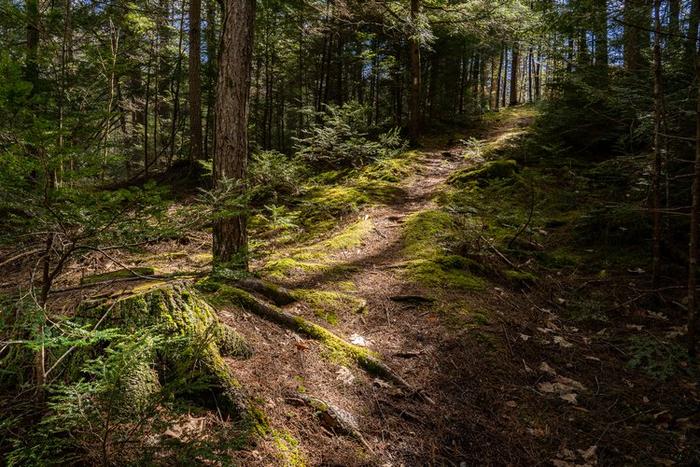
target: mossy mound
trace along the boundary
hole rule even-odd
[[[481,184],[486,183],[490,180],[497,179],[510,178],[514,176],[518,169],[517,161],[510,159],[501,159],[484,163],[483,165],[476,169],[462,169],[452,174],[448,179],[448,183],[458,185],[462,185],[471,182],[477,182]]]
[[[446,237],[450,235],[454,228],[452,217],[447,212],[439,210],[418,212],[408,217],[405,223],[403,253],[407,257],[406,272],[409,278],[417,282],[434,287],[446,287],[470,290],[477,290],[485,287],[486,281],[474,274],[484,274],[484,270],[479,264],[472,260],[461,256],[450,254],[442,245]]]
[[[78,379],[86,362],[131,339],[133,335],[147,332],[156,343],[151,351],[142,353],[126,376],[122,390],[125,395],[125,401],[146,401],[156,392],[155,381],[173,395],[182,394],[204,402],[213,394],[219,409],[234,417],[245,417],[245,404],[241,398],[239,386],[223,358],[224,354],[243,358],[250,356],[251,350],[243,338],[230,327],[219,320],[214,310],[194,291],[179,282],[157,285],[94,307],[80,309],[76,318],[83,326],[94,327],[99,321],[100,329],[113,329],[115,337],[98,346],[85,348],[75,353],[70,366],[73,370],[72,377]]]

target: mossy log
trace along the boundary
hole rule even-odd
[[[212,298],[218,303],[229,303],[253,313],[262,318],[321,342],[337,357],[352,360],[369,373],[387,380],[401,388],[417,394],[423,395],[384,363],[380,361],[376,353],[364,348],[349,343],[327,329],[298,316],[287,313],[278,307],[264,302],[246,291],[212,280],[206,280],[198,282],[198,287],[211,294]]]
[[[247,401],[222,355],[248,357],[252,351],[243,338],[229,326],[219,320],[214,310],[198,294],[181,283],[176,282],[143,288],[134,293],[94,307],[80,309],[76,318],[88,324],[99,322],[102,329],[116,329],[123,339],[137,332],[151,330],[161,342],[152,354],[145,354],[138,366],[146,368],[158,368],[157,380],[168,386],[173,393],[187,395],[199,399],[209,400],[212,393],[215,398],[214,402],[222,413],[241,419],[248,419]],[[141,387],[152,388],[153,372],[137,371],[128,387],[123,388],[126,393],[136,391]],[[94,357],[95,349],[82,349],[72,357],[72,368],[79,370],[83,362]],[[149,394],[131,394],[125,400],[141,400]],[[138,381],[138,375],[149,375],[149,381]]]

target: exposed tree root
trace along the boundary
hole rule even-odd
[[[387,380],[410,393],[419,395],[428,401],[432,403],[431,399],[415,388],[385,364],[380,361],[377,354],[367,349],[351,344],[325,328],[301,317],[292,315],[273,305],[266,303],[258,298],[243,290],[210,280],[206,280],[199,283],[199,287],[205,291],[210,293],[216,301],[224,301],[238,306],[262,318],[321,342],[338,356],[351,359],[369,373]]]
[[[325,400],[305,394],[299,393],[286,399],[288,402],[304,404],[316,410],[322,424],[327,428],[335,432],[352,436],[363,444],[369,451],[373,453],[373,451],[361,433],[357,422],[353,415],[341,408],[336,406]]]
[[[256,293],[266,298],[276,305],[281,306],[293,303],[297,300],[292,293],[285,288],[261,279],[253,278],[246,278],[235,281],[235,285],[239,288],[249,292]]]

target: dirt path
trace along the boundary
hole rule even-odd
[[[402,269],[403,225],[410,214],[436,208],[435,198],[451,172],[478,162],[462,157],[463,147],[423,151],[415,174],[405,182],[405,195],[394,204],[366,209],[359,216],[372,225],[357,247],[330,254],[330,260],[339,267],[333,272],[300,273],[291,277],[287,285],[294,288],[336,290],[343,286],[349,294],[367,301],[364,313],[343,313],[333,325],[321,322],[345,338],[379,352],[384,360],[412,384],[427,391],[436,404],[405,396],[385,382],[370,378],[357,367],[336,362],[314,341],[307,341],[251,316],[231,310],[231,321],[259,350],[251,360],[231,363],[243,384],[260,397],[275,432],[252,453],[248,462],[257,464],[292,463],[300,459],[309,465],[414,465],[418,463],[453,464],[469,460],[468,445],[484,437],[473,434],[482,422],[474,418],[471,397],[465,396],[466,387],[459,382],[480,371],[484,359],[471,354],[480,352],[477,347],[462,348],[465,331],[450,329],[436,313],[441,304],[407,304],[391,299],[401,295],[427,296],[426,291],[406,280]],[[336,435],[321,427],[312,410],[290,403],[297,391],[321,398],[351,413],[357,420],[369,449],[354,438]],[[489,133],[487,139],[491,140],[526,122],[510,121]],[[287,310],[313,320],[321,321],[303,304],[293,304]],[[456,298],[445,295],[441,300]]]

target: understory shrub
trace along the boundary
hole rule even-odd
[[[373,129],[367,125],[369,108],[354,102],[349,102],[340,107],[332,105],[327,105],[324,112],[314,114],[315,119],[303,136],[297,139],[297,155],[315,167],[321,169],[336,169],[340,167],[360,167],[372,161],[398,154],[404,147],[404,142],[396,128],[378,134],[372,139]]]

